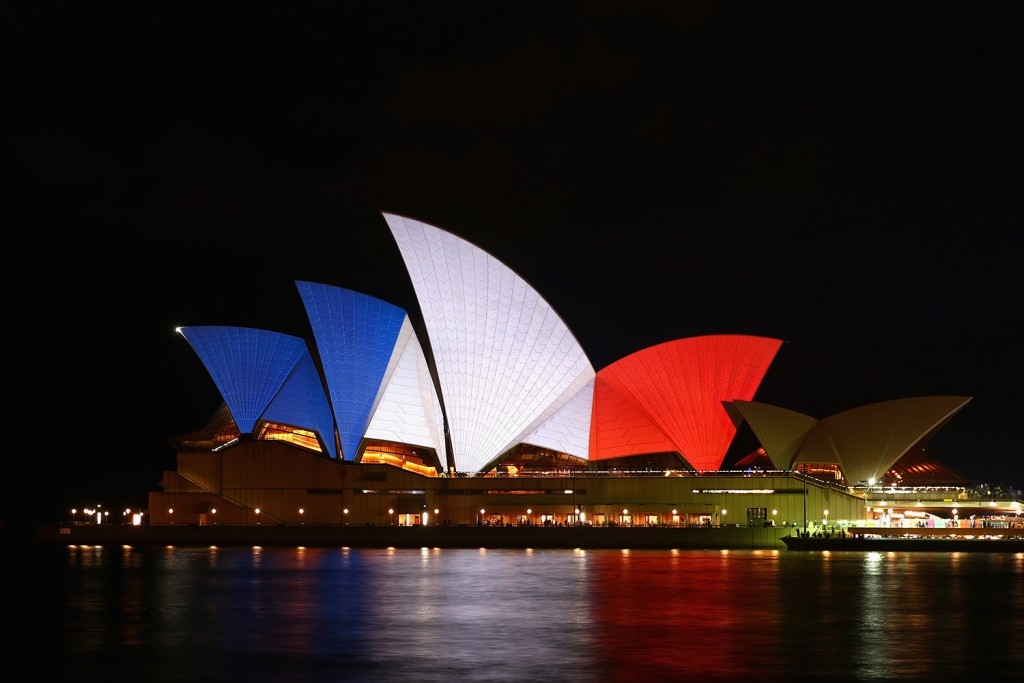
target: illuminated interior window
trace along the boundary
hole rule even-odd
[[[257,438],[263,440],[283,441],[316,452],[322,452],[316,433],[311,431],[281,424],[266,422],[261,424]]]
[[[360,459],[362,464],[384,464],[414,472],[423,476],[434,477],[438,476],[438,466],[436,462],[436,457],[430,457],[431,463],[426,463],[424,454],[408,445],[384,441],[369,441],[366,446]]]

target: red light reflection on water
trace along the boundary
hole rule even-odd
[[[752,572],[748,563],[776,565],[779,561],[778,551],[751,554],[742,564],[742,578],[732,575],[738,570],[735,558],[729,560],[729,551],[667,553],[663,551],[625,551],[621,554],[601,553],[588,557],[588,574],[593,598],[593,636],[609,681],[666,680],[666,675],[727,677],[730,672],[750,672],[760,647],[778,648],[780,609],[780,590],[776,571]]]

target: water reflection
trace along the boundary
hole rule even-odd
[[[1024,662],[1024,556],[1004,554],[799,553],[782,551],[606,551],[263,549],[136,549],[68,548],[54,562],[63,563],[66,603],[48,617],[61,634],[74,680],[211,681],[514,681],[789,680],[795,677],[973,679],[982,674],[1020,675]]]
[[[744,552],[740,562],[732,551],[634,552],[598,553],[591,557],[588,568],[594,619],[594,637],[601,645],[595,652],[610,681],[651,680],[666,676],[706,679],[717,676],[727,678],[757,670],[757,661],[777,660],[779,652],[761,652],[764,647],[776,648],[783,610],[779,571],[780,557],[778,551]],[[765,667],[762,677],[772,673]]]

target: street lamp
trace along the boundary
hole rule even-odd
[[[803,533],[805,537],[807,534],[807,498],[808,494],[807,489],[807,483],[806,464],[802,477],[803,483]]]
[[[485,509],[481,508],[479,515],[478,522],[478,526],[483,524],[484,517],[485,513]]]
[[[255,519],[255,521],[256,525],[260,525],[259,518],[261,511],[258,507],[254,509]]]
[[[439,515],[439,509],[435,508],[433,511],[435,519],[435,525],[439,525],[440,524]]]
[[[725,517],[727,513],[727,509],[723,508],[721,511],[721,516],[720,525],[724,525],[724,523]]]
[[[528,508],[527,511],[527,524],[531,526],[532,526],[532,508]]]
[[[299,508],[298,512],[300,517],[300,524],[304,524],[303,523],[304,508]]]
[[[824,509],[823,512],[823,518],[824,516],[823,523],[824,521],[823,526],[827,527],[828,521],[828,516],[829,512],[828,509]]]
[[[169,508],[168,510],[169,520],[171,525],[175,524],[174,523],[173,518],[173,512],[174,512],[173,508]]]
[[[572,493],[574,514],[575,518],[574,523],[578,523],[579,515],[579,511],[576,505],[576,483],[575,485],[576,471],[574,467],[571,471],[572,485]]]
[[[625,526],[628,516],[628,509],[624,508],[622,512],[622,522]]]
[[[393,519],[394,521],[394,511],[393,507],[388,509],[389,519],[389,524],[392,525],[394,524]]]
[[[77,509],[73,508],[71,510],[73,525],[77,524],[76,516],[77,514]]]
[[[343,512],[343,519],[345,524],[347,525],[348,523],[348,519],[349,509],[344,507]]]
[[[773,527],[775,526],[775,521],[777,513],[777,509],[773,509],[772,512],[772,518],[771,522]]]

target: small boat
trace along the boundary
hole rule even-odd
[[[983,529],[887,528],[859,528],[837,533],[806,535],[786,535],[780,539],[789,550],[819,551],[870,551],[961,552],[1024,552],[1024,528]]]

